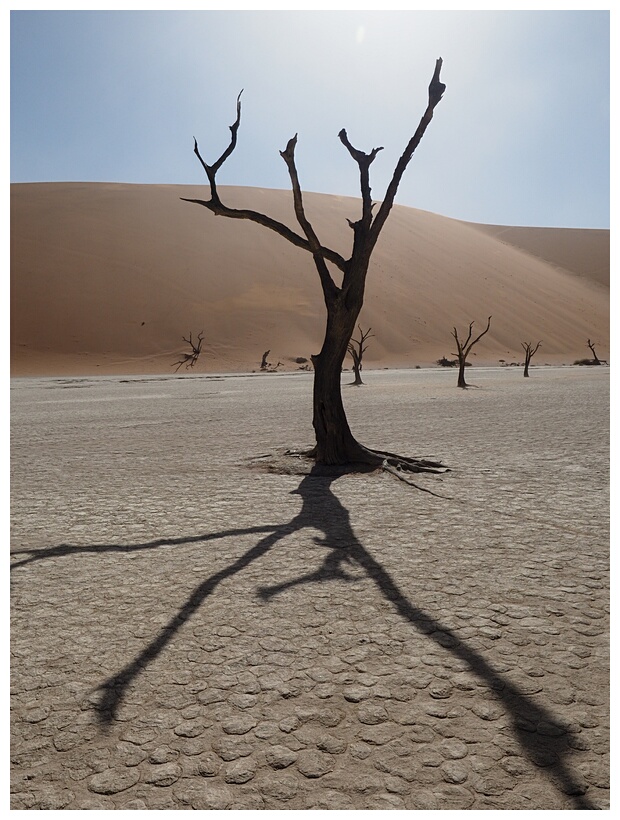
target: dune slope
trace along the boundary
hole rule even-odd
[[[203,353],[194,372],[257,370],[264,350],[270,350],[269,360],[291,370],[300,366],[294,360],[319,351],[326,316],[319,284],[310,256],[258,225],[214,216],[204,208],[181,201],[181,197],[207,196],[204,187],[83,183],[12,184],[11,189],[11,358],[13,375],[124,373],[170,373],[179,354],[188,349],[181,337],[204,331]],[[521,341],[544,341],[535,363],[566,363],[589,356],[586,339],[595,340],[600,358],[609,358],[609,231],[520,228],[476,225],[405,207],[395,205],[373,256],[360,323],[374,332],[365,360],[366,367],[426,366],[453,352],[452,326],[465,330],[472,319],[480,327],[492,313],[492,329],[475,349],[472,364],[522,361]],[[359,204],[356,199],[309,193],[305,195],[306,211],[323,243],[349,256],[352,233],[345,220],[358,218]],[[232,206],[259,209],[297,229],[289,191],[225,187],[221,197]]]

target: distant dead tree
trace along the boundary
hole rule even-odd
[[[374,336],[371,332],[371,327],[364,333],[358,324],[360,339],[351,338],[347,349],[353,360],[353,365],[355,377],[353,385],[363,385],[361,377],[362,363],[363,355],[367,348],[366,341],[369,337]]]
[[[590,350],[591,350],[593,357],[593,362],[591,362],[595,365],[600,365],[602,364],[598,357],[596,352],[595,349],[594,342],[593,344],[589,338],[587,341],[587,345]]]
[[[291,138],[280,154],[287,167],[292,188],[294,210],[300,232],[265,214],[247,208],[237,209],[224,204],[217,186],[216,175],[223,164],[235,150],[241,118],[241,93],[237,99],[237,116],[230,128],[230,142],[222,154],[211,164],[205,162],[194,138],[194,151],[206,174],[210,189],[210,199],[184,199],[188,202],[204,207],[215,215],[240,220],[250,220],[276,233],[293,245],[311,255],[319,277],[327,312],[324,340],[321,351],[311,357],[314,368],[313,399],[313,422],[316,444],[306,455],[320,464],[382,467],[388,471],[397,469],[413,472],[443,472],[445,468],[440,464],[423,459],[409,458],[365,447],[354,438],[345,413],[341,390],[342,365],[363,304],[366,279],[372,254],[392,207],[403,175],[433,118],[434,110],[441,100],[446,88],[439,78],[443,60],[438,58],[428,89],[428,102],[418,125],[397,162],[382,201],[372,202],[369,167],[383,148],[377,147],[366,153],[352,145],[344,128],[338,134],[340,141],[358,167],[361,197],[361,214],[357,220],[347,220],[353,235],[351,254],[349,258],[322,244],[306,214],[295,158],[297,135]],[[337,272],[335,279],[332,273],[334,268]]]
[[[468,334],[465,340],[461,341],[458,334],[456,327],[453,328],[452,334],[456,341],[459,371],[457,386],[463,388],[467,388],[468,386],[465,380],[465,375],[466,359],[474,345],[487,333],[490,327],[491,316],[489,316],[485,330],[472,340],[472,332],[474,321],[470,322]]]
[[[182,337],[183,341],[190,345],[191,349],[191,353],[183,353],[178,361],[174,362],[172,366],[177,365],[175,371],[176,373],[184,364],[186,369],[193,368],[199,358],[204,337],[204,331],[201,331],[198,335],[197,341],[195,343],[192,338],[192,334],[190,331],[189,339]]]
[[[529,366],[532,358],[541,346],[542,342],[540,340],[534,348],[532,343],[528,342],[527,343],[523,342],[521,344],[525,352],[524,373],[523,372],[524,377],[529,377]]]
[[[267,350],[262,357],[260,368],[261,372],[276,372],[277,370],[282,364],[279,360],[276,366],[267,361],[267,357],[271,350]]]

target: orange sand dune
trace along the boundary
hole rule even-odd
[[[207,209],[181,201],[181,197],[208,196],[205,187],[187,186],[77,183],[12,184],[11,189],[11,358],[13,375],[139,373],[173,373],[173,363],[187,348],[181,337],[204,331],[203,353],[193,372],[232,372],[258,369],[263,352],[270,349],[269,360],[291,370],[300,367],[292,360],[319,352],[326,315],[319,283],[310,255],[252,223],[213,216]],[[544,342],[533,363],[568,363],[591,356],[585,340],[595,340],[600,358],[609,358],[609,231],[502,227],[472,224],[396,205],[374,252],[360,324],[375,333],[365,357],[365,367],[430,366],[441,356],[453,356],[452,326],[465,330],[472,319],[480,330],[488,315],[493,315],[491,330],[474,350],[473,365],[523,360],[522,341]],[[353,198],[306,193],[306,211],[322,242],[349,256],[352,233],[346,220],[359,217],[359,202]],[[220,192],[226,204],[263,211],[297,229],[289,191],[228,187]]]

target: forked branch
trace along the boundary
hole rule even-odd
[[[174,362],[172,366],[177,365],[175,371],[176,373],[184,364],[186,369],[193,368],[197,361],[200,355],[204,336],[204,331],[201,331],[198,335],[197,341],[193,342],[192,333],[189,334],[189,339],[185,337],[182,337],[183,341],[190,345],[191,349],[191,353],[187,353],[181,354],[181,358],[175,362]]]
[[[358,327],[360,334],[360,339],[351,338],[347,346],[347,351],[353,360],[355,377],[354,385],[359,385],[363,384],[361,377],[363,355],[367,348],[365,343],[367,339],[375,335],[371,333],[371,328],[364,332],[359,324]]]
[[[491,316],[489,316],[486,328],[474,339],[471,342],[472,332],[474,321],[470,323],[467,337],[464,341],[460,341],[456,327],[453,328],[452,335],[454,336],[457,346],[457,356],[466,358],[473,347],[490,329]]]
[[[534,348],[533,343],[527,342],[528,343],[522,342],[521,345],[525,352],[527,358],[529,361],[533,357],[540,347],[543,341],[539,341]]]
[[[346,147],[353,159],[357,162],[360,172],[360,186],[362,198],[362,225],[367,231],[370,227],[372,216],[372,206],[371,191],[369,177],[369,169],[377,154],[383,147],[373,148],[369,155],[353,147],[348,138],[346,130],[343,128],[338,135],[342,143]],[[355,230],[358,223],[350,223],[351,227]]]
[[[315,259],[322,259],[324,270],[321,275],[322,279],[327,269],[324,263],[325,258],[336,265],[340,270],[345,271],[346,263],[343,257],[331,249],[321,246],[308,221],[300,222],[306,236],[301,236],[284,224],[264,214],[248,209],[236,209],[230,208],[222,203],[217,189],[216,174],[225,161],[233,152],[237,144],[237,135],[241,118],[241,91],[237,98],[237,114],[235,122],[230,126],[231,136],[229,145],[213,165],[209,165],[203,158],[200,152],[196,138],[194,138],[194,152],[199,160],[209,180],[211,196],[211,200],[180,198],[184,201],[200,205],[207,208],[216,215],[222,215],[230,218],[245,219],[259,224],[277,233],[294,245],[312,253]],[[293,156],[295,137],[289,143],[285,152],[280,152],[289,167],[289,173],[292,167],[296,178]],[[300,212],[296,201],[296,212],[299,222]],[[303,207],[299,198],[299,205],[303,215]],[[290,148],[290,161],[286,158]],[[300,192],[298,180],[297,187]]]
[[[292,183],[296,216],[304,235],[300,235],[282,223],[264,214],[248,209],[233,209],[223,204],[217,191],[216,174],[222,165],[235,150],[241,118],[241,91],[237,98],[236,121],[230,126],[231,136],[230,143],[215,163],[210,165],[202,158],[197,141],[194,137],[194,150],[209,180],[211,193],[211,200],[181,198],[186,201],[206,207],[216,215],[253,221],[277,233],[294,245],[312,253],[326,296],[339,291],[332,279],[325,263],[330,262],[343,272],[347,281],[342,287],[347,287],[351,264],[355,259],[367,264],[375,244],[392,207],[397,190],[407,165],[421,140],[433,116],[434,109],[441,99],[445,90],[445,84],[440,81],[442,59],[438,57],[428,92],[428,105],[416,131],[405,149],[397,164],[384,199],[374,220],[371,215],[373,206],[369,178],[369,167],[382,147],[376,147],[368,155],[350,144],[345,128],[340,131],[339,138],[359,167],[362,199],[362,218],[357,222],[348,221],[354,231],[354,243],[352,257],[347,261],[336,251],[321,245],[304,212],[301,190],[295,165],[294,154],[297,137],[292,137],[284,151],[280,152],[287,165]]]
[[[229,144],[217,161],[211,166],[206,163],[201,156],[196,138],[194,136],[194,152],[201,163],[206,173],[210,183],[212,200],[218,204],[220,201],[217,191],[215,178],[218,170],[235,149],[237,142],[237,133],[239,128],[241,116],[241,99],[242,89],[239,93],[236,106],[237,114],[235,122],[229,127],[231,132],[231,139]]]
[[[348,345],[348,351],[355,361],[356,357],[361,364],[363,354],[367,348],[365,344],[367,339],[374,336],[371,332],[372,328],[369,328],[367,331],[363,332],[360,325],[358,325],[358,329],[360,333],[360,339],[355,339],[352,337]]]

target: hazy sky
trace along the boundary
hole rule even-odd
[[[279,11],[12,11],[11,16],[11,181],[104,181],[138,183],[204,184],[206,177],[192,151],[194,134],[206,161],[213,161],[227,145],[239,90],[244,89],[238,148],[219,173],[220,184],[289,188],[288,174],[279,153],[293,134],[299,133],[296,156],[304,190],[355,196],[359,192],[357,168],[336,135],[344,126],[353,145],[365,151],[384,146],[371,168],[373,197],[381,200],[394,166],[423,113],[436,58],[442,56],[446,93],[401,185],[398,203],[465,220],[498,224],[609,228],[609,11]]]

